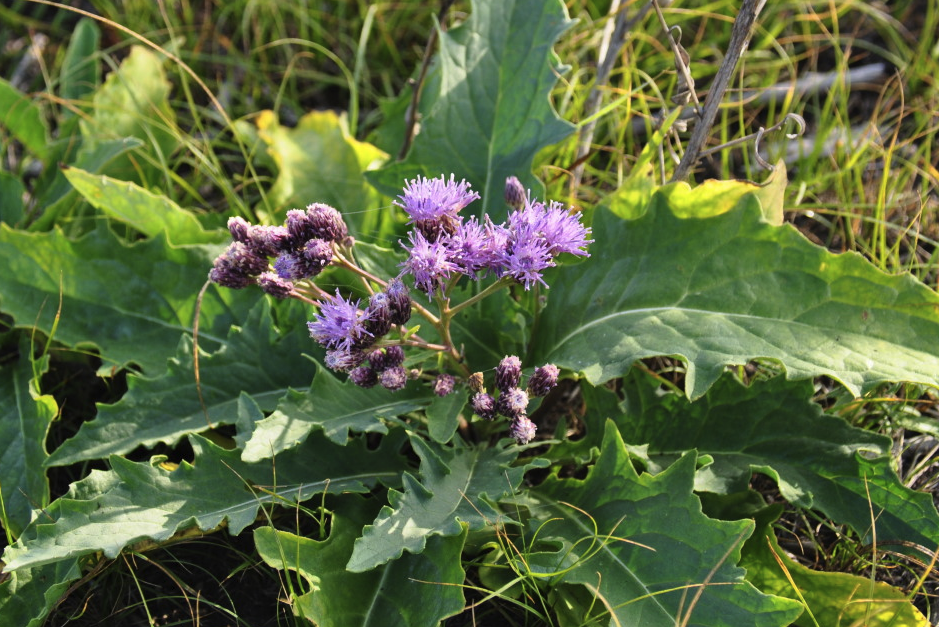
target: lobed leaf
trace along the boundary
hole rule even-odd
[[[77,559],[70,559],[31,568],[25,568],[9,574],[0,584],[0,624],[21,627],[42,627],[48,614],[57,606],[60,599],[69,589],[72,583],[83,575]]]
[[[547,97],[563,68],[557,65],[551,48],[555,41],[572,23],[563,4],[557,0],[505,0],[501,2],[473,1],[470,17],[461,26],[440,34],[438,60],[440,77],[428,81],[421,97],[421,130],[405,160],[369,174],[369,180],[389,196],[399,195],[405,180],[421,175],[432,178],[453,173],[457,179],[466,178],[482,196],[481,213],[486,212],[498,223],[505,217],[504,184],[508,176],[518,176],[526,187],[543,196],[543,186],[531,176],[533,158],[541,148],[558,142],[571,133],[575,127],[557,117]]]
[[[854,394],[884,381],[902,381],[939,385],[939,356],[928,348],[939,334],[939,295],[910,276],[887,276],[854,252],[836,255],[812,244],[790,226],[773,227],[762,220],[758,201],[745,196],[737,209],[703,219],[676,217],[665,195],[655,193],[646,214],[634,221],[621,220],[608,211],[597,211],[593,226],[594,242],[589,261],[555,271],[547,280],[552,286],[533,350],[538,362],[552,362],[583,374],[595,385],[624,374],[636,359],[671,354],[687,362],[685,388],[691,399],[701,396],[729,364],[743,364],[754,358],[770,358],[783,363],[791,379],[828,375],[840,381]]]

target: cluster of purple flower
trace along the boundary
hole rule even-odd
[[[349,372],[351,380],[362,387],[370,387],[378,383],[391,390],[401,389],[406,384],[407,374],[401,365],[405,357],[401,346],[390,346],[383,350],[379,349],[369,350],[396,325],[406,324],[411,315],[411,303],[408,290],[400,279],[392,279],[383,290],[372,295],[365,310],[359,307],[360,301],[342,298],[337,289],[336,294],[321,301],[318,314],[308,325],[311,336],[326,349],[326,365],[333,370]],[[370,362],[371,368],[360,367],[366,360]]]
[[[464,221],[458,212],[479,196],[466,181],[456,182],[452,174],[448,182],[443,176],[436,179],[417,178],[408,182],[396,204],[405,210],[415,228],[409,235],[409,245],[402,243],[410,256],[401,266],[414,277],[415,286],[429,295],[441,291],[451,277],[458,274],[476,278],[490,274],[500,277],[510,276],[528,289],[537,282],[546,285],[542,277],[542,271],[555,265],[554,258],[563,253],[589,257],[584,248],[594,240],[587,239],[591,230],[580,224],[579,215],[566,210],[561,203],[552,201],[548,204],[533,200],[514,176],[506,181],[506,200],[515,208],[504,224],[494,224],[486,214],[480,222],[474,216]]]
[[[492,420],[501,415],[511,419],[510,434],[520,444],[526,444],[534,438],[537,428],[527,415],[527,408],[530,397],[543,397],[557,384],[559,369],[554,364],[547,364],[536,369],[529,379],[527,389],[520,388],[521,372],[521,362],[517,356],[505,356],[496,368],[496,387],[499,391],[498,397],[493,397],[484,390],[482,373],[474,374],[470,382],[475,391],[471,401],[473,411],[483,419]]]
[[[343,240],[348,234],[347,227],[340,213],[332,207],[317,203],[309,206],[304,210],[288,210],[284,226],[252,225],[240,217],[229,218],[228,227],[234,241],[215,261],[209,275],[210,280],[225,287],[243,288],[256,283],[267,293],[278,298],[286,298],[294,294],[294,282],[313,277],[320,273],[332,260],[334,244]],[[274,258],[272,272],[269,258]]]

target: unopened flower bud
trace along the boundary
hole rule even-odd
[[[349,378],[355,385],[365,388],[370,388],[374,386],[378,383],[378,375],[372,368],[361,366],[350,371]]]
[[[512,388],[502,392],[499,397],[496,403],[496,411],[500,414],[510,418],[515,418],[526,413],[529,398],[527,393],[519,388]]]
[[[315,275],[331,262],[333,253],[332,244],[327,240],[318,238],[314,238],[307,241],[303,248],[302,254],[304,258],[309,264],[311,268],[316,268]]]
[[[401,325],[408,322],[411,316],[411,303],[409,295],[409,290],[399,278],[390,280],[384,292],[388,295],[392,323]]]
[[[250,225],[247,221],[240,217],[237,216],[229,218],[227,225],[233,240],[239,242],[247,244]]]
[[[505,392],[510,389],[518,387],[521,375],[521,364],[520,360],[517,356],[511,355],[503,358],[495,370],[496,374],[496,386],[501,392]]]
[[[286,217],[285,224],[294,247],[301,247],[309,240],[317,237],[306,211],[294,209],[287,212]]]
[[[527,416],[523,415],[515,418],[510,427],[510,435],[515,439],[518,444],[526,444],[534,439],[537,429],[533,422]]]
[[[530,396],[537,397],[543,397],[556,385],[558,380],[559,370],[557,366],[553,364],[547,364],[537,368],[529,379],[527,389]]]
[[[402,347],[396,345],[373,351],[368,357],[370,363],[375,372],[381,372],[391,367],[402,366],[404,359],[404,352]]]
[[[378,292],[370,297],[369,304],[366,310],[367,317],[366,328],[373,336],[376,340],[382,337],[389,332],[392,326],[391,315],[390,300],[386,293],[382,292]]]
[[[493,420],[496,416],[495,406],[496,402],[492,396],[483,392],[478,392],[471,398],[471,403],[474,413],[486,420]]]
[[[455,381],[454,377],[449,374],[443,373],[438,375],[434,384],[434,393],[438,396],[443,397],[448,395],[453,392]]]
[[[291,250],[293,242],[286,227],[280,226],[269,226],[251,225],[248,230],[246,243],[258,254],[265,257],[275,257],[282,253]]]
[[[468,379],[468,384],[471,390],[478,393],[484,391],[484,377],[482,372],[474,372]]]
[[[391,391],[396,391],[404,388],[407,382],[408,375],[406,369],[402,366],[395,366],[382,371],[378,376],[379,382],[382,386]]]
[[[525,204],[526,194],[524,187],[517,177],[511,176],[506,179],[505,188],[505,200],[512,208],[519,209]]]
[[[236,289],[245,287],[256,282],[254,278],[269,268],[267,258],[259,256],[243,243],[239,242],[232,242],[225,251],[215,259],[209,278],[217,284]]]
[[[258,278],[258,283],[261,289],[266,293],[279,299],[284,299],[290,297],[294,290],[294,284],[290,281],[282,278],[274,272],[264,272]]]
[[[348,228],[339,211],[328,205],[320,203],[315,203],[307,206],[306,213],[311,227],[315,233],[315,236],[327,240],[341,242],[348,234]]]

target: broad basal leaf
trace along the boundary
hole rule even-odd
[[[903,540],[931,548],[939,546],[939,517],[930,495],[910,490],[900,481],[891,466],[891,439],[848,425],[842,418],[826,415],[811,400],[813,389],[808,382],[794,383],[779,377],[745,387],[726,374],[703,398],[692,404],[679,394],[659,395],[655,383],[638,376],[627,379],[627,413],[618,420],[623,437],[636,444],[647,444],[650,458],[677,456],[677,452],[693,449],[713,457],[713,464],[699,471],[695,489],[724,494],[746,490],[753,472],[763,472],[776,479],[783,497],[801,507],[818,509],[835,522],[850,525],[868,542],[872,542],[872,515],[876,520],[876,541]]]
[[[801,611],[799,603],[761,593],[744,580],[744,570],[737,566],[742,545],[753,529],[752,521],[719,521],[707,518],[692,491],[696,457],[689,453],[658,475],[637,475],[616,427],[608,421],[599,458],[583,480],[558,478],[556,473],[531,492],[542,504],[531,526],[539,528],[539,539],[554,539],[562,543],[555,567],[537,571],[554,584],[579,584],[587,587],[610,612],[609,625],[641,625],[645,627],[672,627],[682,625],[737,627],[744,625],[781,626],[789,624]]]
[[[391,437],[377,451],[369,451],[360,439],[341,448],[322,437],[311,437],[301,446],[278,457],[275,464],[268,460],[254,464],[241,462],[239,452],[222,449],[196,435],[189,437],[196,455],[192,464],[184,462],[171,471],[156,463],[135,463],[115,455],[109,459],[111,471],[94,473],[71,488],[69,494],[53,502],[45,511],[3,555],[7,571],[36,566],[99,551],[112,558],[126,546],[143,540],[163,542],[179,531],[195,528],[206,531],[225,524],[232,534],[238,534],[253,521],[261,504],[302,501],[321,493],[366,492],[381,479],[393,480],[407,466],[394,450],[400,439]]]
[[[461,523],[466,523],[471,531],[495,523],[501,516],[493,504],[505,495],[511,495],[516,490],[527,467],[510,467],[521,449],[505,440],[497,447],[449,448],[425,442],[417,437],[411,437],[412,446],[421,459],[420,480],[409,473],[404,474],[404,493],[389,489],[390,505],[383,508],[373,524],[366,527],[362,536],[356,540],[354,549],[346,567],[353,572],[367,571],[401,556],[403,551],[420,554],[431,536],[453,536],[462,533]]]
[[[272,320],[268,300],[261,298],[241,326],[232,326],[224,346],[211,354],[202,354],[199,364],[199,380],[203,397],[200,403],[193,366],[192,339],[186,335],[181,339],[176,358],[169,360],[169,369],[162,377],[151,379],[128,375],[128,391],[117,404],[99,406],[97,417],[82,424],[77,434],[54,451],[47,462],[49,466],[65,465],[83,460],[104,458],[112,454],[126,453],[141,445],[151,447],[161,442],[173,446],[186,434],[204,430],[210,425],[238,423],[238,406],[240,395],[249,395],[260,411],[271,412],[289,388],[307,385],[312,379],[315,367],[301,352],[305,342],[312,348],[306,329],[293,328],[279,333]]]
[[[152,376],[165,371],[167,359],[175,355],[181,334],[192,331],[197,296],[221,247],[197,246],[180,248],[169,246],[163,236],[130,245],[124,244],[104,227],[77,240],[70,240],[58,231],[47,233],[24,233],[0,224],[0,262],[5,270],[0,275],[0,310],[14,317],[16,326],[34,326],[48,335],[59,313],[55,339],[69,345],[85,344],[97,346],[101,351],[105,370],[118,369],[129,363],[139,364],[145,373]],[[214,350],[223,342],[230,324],[241,321],[260,294],[257,290],[217,290],[210,287],[202,302],[200,341],[205,348]]]
[[[406,159],[370,175],[369,179],[390,197],[400,194],[404,181],[420,174],[432,178],[453,173],[457,179],[466,178],[483,197],[479,213],[486,212],[498,223],[506,216],[503,194],[506,176],[516,175],[537,196],[543,195],[543,187],[531,175],[533,157],[540,149],[561,140],[573,131],[573,126],[559,119],[549,103],[548,95],[562,69],[556,63],[551,48],[555,41],[571,24],[564,5],[557,0],[474,0],[469,19],[461,26],[440,34],[439,79],[429,82],[422,94],[420,130]]]
[[[46,371],[45,361],[35,372],[26,357],[29,353],[28,343],[23,343],[20,360],[14,363],[6,362],[0,372],[0,490],[7,529],[15,538],[31,520],[32,511],[46,506],[49,500],[49,487],[43,464],[46,458],[45,439],[49,426],[58,412],[57,404],[51,396],[38,394],[36,376]]]
[[[743,364],[756,357],[780,360],[791,379],[828,375],[844,383],[854,393],[883,381],[907,381],[939,386],[939,353],[933,349],[939,333],[939,295],[911,277],[886,275],[855,253],[832,254],[808,242],[790,226],[774,227],[761,220],[759,202],[748,196],[732,211],[706,219],[676,218],[663,194],[655,194],[644,217],[627,222],[602,209],[595,214],[590,260],[558,269],[546,279],[551,287],[534,349],[538,362],[551,362],[583,373],[594,384],[622,375],[636,359],[660,355],[676,355],[687,362],[686,391],[692,399],[703,394],[728,364]]]
[[[40,158],[44,158],[47,152],[48,136],[48,128],[41,108],[28,97],[7,81],[0,79],[0,124],[6,131],[20,142],[33,154]]]
[[[433,536],[428,541],[427,550],[419,555],[407,554],[390,563],[363,573],[351,573],[345,567],[362,527],[374,518],[376,508],[361,498],[349,497],[341,500],[332,515],[329,537],[322,542],[266,527],[255,530],[254,535],[258,552],[268,565],[285,570],[296,570],[310,585],[311,591],[294,599],[296,610],[319,627],[435,627],[445,618],[462,611],[464,603],[461,585],[465,576],[461,563],[461,552],[466,537],[465,533],[447,537]]]
[[[178,245],[210,243],[228,243],[231,237],[227,231],[205,231],[194,215],[184,210],[167,197],[146,190],[133,183],[93,174],[77,168],[66,168],[63,173],[73,187],[94,207],[112,219],[127,224],[148,237],[153,237],[162,232],[166,232],[169,242]]]
[[[331,111],[314,111],[303,116],[294,128],[282,127],[272,111],[265,111],[257,118],[258,134],[268,146],[268,150],[277,165],[278,175],[268,199],[278,213],[277,219],[281,219],[285,211],[292,208],[303,208],[312,203],[327,203],[341,211],[353,235],[374,237],[390,218],[390,213],[380,209],[380,197],[365,180],[363,173],[378,166],[388,158],[386,154],[368,143],[358,141],[349,135],[345,120]]]
[[[386,433],[387,428],[382,419],[395,417],[429,405],[435,397],[429,387],[412,384],[400,391],[392,393],[381,387],[367,389],[356,386],[350,382],[341,382],[321,367],[307,392],[289,391],[279,404],[276,411],[256,424],[255,429],[244,446],[243,459],[248,462],[262,460],[300,444],[315,430],[322,430],[326,437],[338,444],[346,444],[350,431]]]
[[[70,559],[31,568],[24,568],[10,574],[0,585],[0,624],[21,627],[41,627],[46,624],[45,619],[74,581],[81,577],[82,573],[77,559]]]

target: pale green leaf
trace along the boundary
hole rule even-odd
[[[574,127],[557,116],[550,104],[548,96],[563,68],[558,66],[551,49],[555,41],[572,23],[563,4],[557,0],[505,0],[501,2],[472,1],[470,16],[463,25],[440,34],[438,61],[440,77],[428,83],[422,93],[420,130],[405,161],[385,167],[368,178],[391,197],[399,194],[405,180],[421,175],[433,178],[442,174],[468,180],[482,196],[482,205],[472,205],[480,213],[486,212],[497,222],[505,217],[504,187],[506,176],[517,176],[537,196],[543,195],[543,186],[531,176],[533,158],[540,149],[561,140],[572,132]]]
[[[48,127],[40,107],[28,97],[6,81],[0,78],[0,125],[11,135],[19,141],[32,153],[41,159],[45,158],[47,150],[48,136]]]
[[[259,554],[268,565],[285,570],[294,570],[309,582],[311,591],[295,598],[297,610],[319,627],[436,627],[443,618],[462,612],[464,602],[461,585],[465,576],[461,563],[461,551],[466,537],[465,532],[455,536],[429,538],[426,551],[418,555],[406,555],[383,566],[361,573],[350,572],[344,568],[353,550],[353,544],[363,526],[372,520],[376,508],[366,501],[353,496],[342,499],[332,515],[329,537],[322,542],[266,527],[255,530],[254,537]]]
[[[762,220],[758,201],[747,195],[736,209],[705,219],[675,217],[666,197],[656,193],[645,216],[627,222],[602,209],[595,214],[590,260],[553,270],[545,277],[551,287],[534,348],[535,362],[551,362],[584,374],[594,384],[623,375],[637,359],[661,355],[677,356],[687,362],[686,391],[692,399],[701,396],[729,364],[743,364],[757,357],[781,361],[791,379],[828,375],[842,382],[854,394],[884,381],[905,381],[939,386],[939,355],[931,348],[939,334],[939,295],[911,277],[886,275],[855,253],[836,255],[810,243],[790,226],[773,227]]]
[[[16,627],[41,627],[47,624],[45,619],[55,607],[74,581],[83,575],[77,559],[70,559],[31,568],[24,568],[10,574],[0,585],[0,624]]]
[[[452,393],[446,396],[435,398],[426,409],[426,413],[428,424],[428,431],[431,438],[440,443],[446,443],[453,437],[459,424],[460,413],[466,404],[467,399],[465,391],[456,388]]]
[[[24,204],[23,199],[25,191],[25,187],[19,178],[6,171],[0,171],[0,221],[12,226],[19,224],[23,217]]]
[[[60,86],[59,93],[62,98],[73,101],[81,99],[94,92],[100,83],[101,69],[98,56],[101,33],[95,21],[89,18],[83,18],[78,21],[71,35],[59,75]],[[68,107],[63,107],[63,116],[75,115]]]

